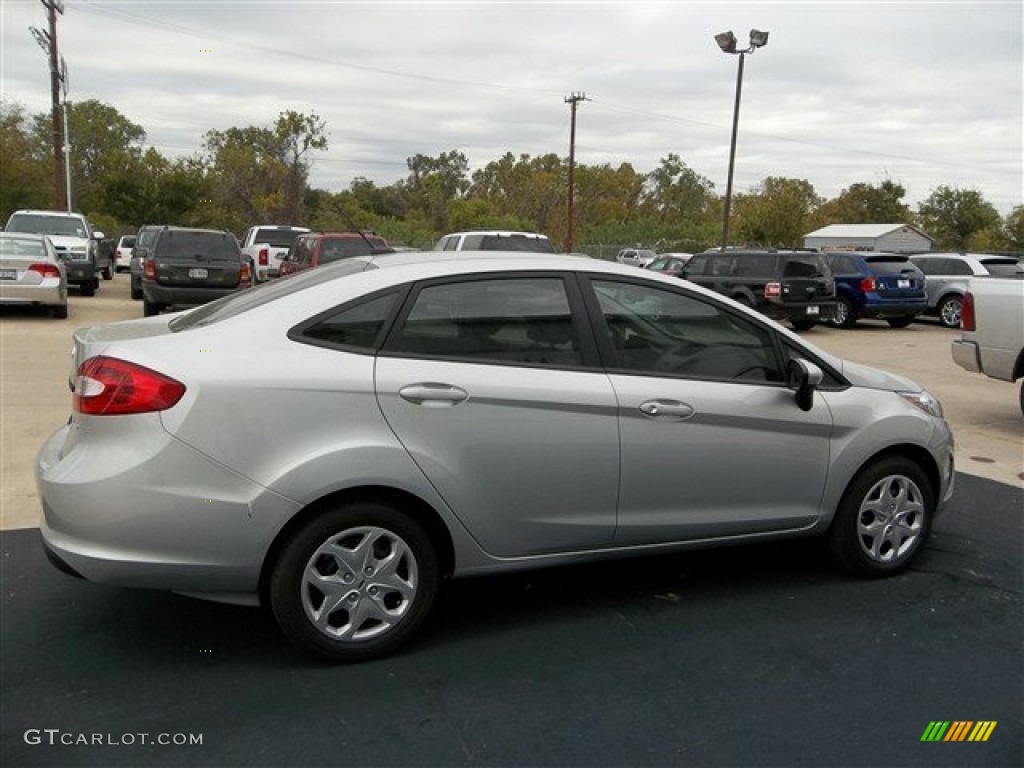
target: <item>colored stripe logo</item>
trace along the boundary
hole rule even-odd
[[[980,742],[988,741],[998,721],[930,721],[921,738],[921,742],[936,742],[940,741],[953,742],[961,742],[965,741]]]

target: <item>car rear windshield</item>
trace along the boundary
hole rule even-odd
[[[382,240],[369,238],[369,241],[358,238],[324,238],[317,264],[324,264],[352,257],[372,255],[374,248],[383,249],[387,248],[387,244]]]
[[[482,237],[478,250],[494,250],[524,252],[555,253],[552,243],[547,238],[496,235],[487,235]],[[466,249],[472,249],[467,238]]]
[[[784,258],[783,271],[783,277],[812,278],[828,277],[831,273],[825,255],[818,253],[808,253],[796,255],[789,255]]]
[[[87,231],[81,219],[70,216],[23,214],[15,214],[10,219],[6,228],[7,231],[78,237],[87,238]]]
[[[1024,274],[1024,265],[1012,258],[999,258],[997,259],[983,259],[982,263],[991,275],[1006,276],[1016,276]]]
[[[884,256],[869,256],[865,257],[865,262],[873,269],[882,274],[898,274],[906,272],[919,272],[918,267],[911,262],[908,257],[892,255],[886,255]]]
[[[162,233],[156,247],[160,258],[190,258],[197,254],[201,254],[208,259],[225,260],[240,260],[240,253],[233,235],[226,233],[169,230]]]
[[[136,240],[135,236],[123,236],[120,241],[120,247],[130,248],[134,246]]]
[[[299,235],[304,233],[300,230],[296,229],[284,229],[272,227],[270,228],[261,228],[257,231],[253,243],[266,244],[275,247],[289,247]]]
[[[237,292],[201,306],[170,321],[168,327],[174,333],[219,322],[308,288],[337,278],[341,276],[379,268],[361,259],[341,262],[322,269],[311,269],[252,288]]]

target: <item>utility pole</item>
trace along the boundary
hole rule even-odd
[[[572,93],[565,101],[571,106],[571,121],[568,178],[568,209],[567,214],[568,220],[567,229],[566,252],[573,252],[575,248],[575,224],[574,201],[575,140],[576,118],[577,106],[580,101],[588,100],[585,93]]]
[[[64,210],[68,209],[69,201],[67,197],[64,139],[65,133],[60,97],[61,91],[61,72],[58,66],[59,56],[56,25],[56,15],[65,13],[63,0],[41,0],[48,13],[48,32],[43,32],[33,27],[29,28],[39,45],[48,53],[51,85],[52,123],[52,141],[54,164],[54,189],[55,209]]]

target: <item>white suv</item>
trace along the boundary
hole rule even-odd
[[[44,210],[18,210],[10,215],[4,231],[47,235],[66,266],[68,283],[79,286],[81,296],[92,296],[99,287],[99,274],[102,270],[104,279],[110,279],[112,267],[109,261],[101,269],[99,249],[99,241],[105,238],[103,232],[93,231],[85,216],[79,213]]]
[[[536,252],[543,253],[556,253],[549,238],[542,234],[527,232],[490,230],[492,231],[474,231],[454,233],[443,236],[432,249],[437,251],[468,250]]]

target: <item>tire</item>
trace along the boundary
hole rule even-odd
[[[907,317],[889,318],[887,319],[887,323],[893,328],[907,328],[913,321],[915,316],[905,316]]]
[[[52,317],[56,319],[66,319],[68,316],[68,309],[67,305],[58,305],[51,308]]]
[[[940,322],[944,327],[951,328],[960,328],[961,323],[962,311],[963,297],[956,294],[952,294],[943,298],[938,305],[937,310]]]
[[[815,326],[815,321],[809,320],[791,320],[793,326],[796,331],[805,331],[809,330]]]
[[[95,280],[90,280],[89,282],[80,284],[79,289],[80,295],[84,297],[90,297],[94,295],[96,289]]]
[[[274,616],[284,634],[296,645],[336,661],[357,662],[383,656],[409,640],[425,619],[433,603],[440,581],[438,559],[433,545],[424,530],[408,516],[383,504],[367,502],[331,508],[317,515],[290,537],[272,567],[269,584],[269,603]],[[325,615],[323,611],[329,600],[331,607]]]
[[[143,304],[144,316],[147,317],[158,315],[163,307],[159,304],[148,302],[150,301],[143,296]]]
[[[112,267],[108,266],[102,270],[101,274],[104,280],[111,280],[113,277],[113,273],[111,268]]]
[[[132,285],[130,295],[132,300],[143,300],[143,293],[141,288],[137,288]]]
[[[1024,380],[1022,380],[1020,390],[1020,406],[1022,414],[1024,416]]]
[[[838,507],[835,518],[826,536],[826,545],[830,556],[839,566],[858,575],[871,578],[889,576],[905,570],[917,556],[929,534],[935,511],[934,491],[925,473],[918,465],[903,457],[890,456],[868,465],[850,483]]]
[[[830,323],[836,327],[847,328],[852,328],[856,325],[857,319],[857,312],[851,300],[845,297],[838,297],[834,316]]]

